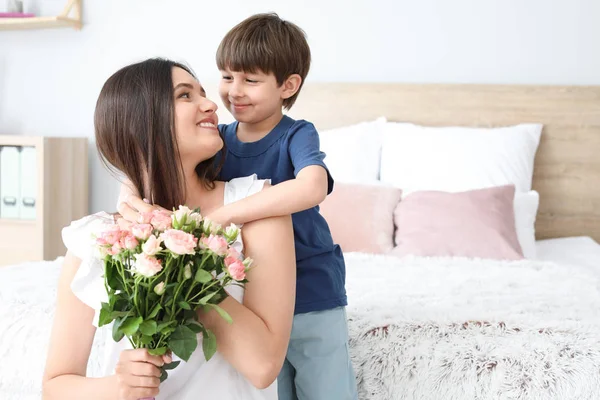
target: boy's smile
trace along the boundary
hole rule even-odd
[[[276,124],[282,116],[282,109],[284,85],[278,85],[274,75],[261,72],[251,73],[226,70],[221,70],[222,78],[219,85],[219,93],[225,107],[229,110],[236,120],[243,124],[258,124],[266,120],[273,118],[277,120]]]
[[[232,102],[231,104],[235,112],[238,112],[236,113],[242,112],[246,110],[250,107],[250,104],[237,104]]]

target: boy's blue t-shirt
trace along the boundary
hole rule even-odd
[[[260,179],[270,179],[273,185],[295,178],[301,169],[311,165],[319,165],[326,169],[324,161],[325,154],[320,151],[318,134],[313,124],[303,120],[295,120],[285,115],[275,128],[266,136],[259,141],[248,143],[239,141],[236,134],[238,123],[218,126],[224,137],[227,149],[224,163],[219,179],[225,181],[254,174]],[[292,215],[294,233],[297,268],[297,280],[295,314],[326,310],[347,305],[345,286],[345,265],[341,248],[334,243],[328,226],[317,206]],[[333,190],[333,180],[327,170],[328,180],[328,194]]]

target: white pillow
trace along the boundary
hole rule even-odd
[[[321,149],[326,155],[324,162],[327,166],[334,180],[338,182],[359,183],[373,183],[379,179],[381,143],[386,120],[383,116],[375,120],[319,132],[320,144]]]
[[[387,123],[384,131],[381,158],[380,179],[384,182],[409,191],[420,190],[437,190],[451,192],[458,192],[515,183],[517,192],[527,192],[531,190],[535,154],[539,144],[542,128],[542,124],[523,124],[509,127],[491,128],[449,127],[427,127],[406,123]]]
[[[517,237],[522,249],[524,257],[527,259],[537,259],[536,248],[535,225],[539,202],[539,193],[533,190],[525,193],[516,192],[514,200],[515,222]]]

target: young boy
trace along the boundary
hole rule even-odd
[[[328,225],[319,212],[318,206],[333,189],[333,181],[323,161],[325,156],[320,150],[318,133],[311,123],[284,116],[281,108],[290,109],[298,96],[310,68],[311,54],[304,32],[295,24],[282,20],[275,14],[259,14],[246,19],[229,31],[223,39],[217,51],[217,66],[223,75],[218,90],[223,103],[237,121],[220,127],[228,149],[220,178],[224,181],[256,173],[259,179],[270,179],[273,186],[241,201],[223,207],[208,217],[224,225],[232,222],[240,224],[264,217],[292,214],[294,228],[297,266],[297,289],[294,321],[286,359],[278,380],[279,399],[336,400],[357,399],[356,382],[348,351],[348,332],[346,316],[345,265],[340,247],[333,242]]]
[[[254,174],[260,179],[270,179],[273,186],[238,202],[226,205],[206,217],[225,226],[231,223],[241,224],[267,217],[292,214],[297,264],[297,285],[294,321],[286,359],[278,379],[278,392],[280,400],[357,400],[356,382],[348,350],[348,332],[346,315],[345,266],[341,248],[333,242],[328,225],[319,212],[318,206],[333,189],[333,181],[323,161],[325,155],[320,151],[318,133],[311,123],[284,116],[282,108],[291,109],[309,71],[311,56],[304,32],[296,25],[281,19],[275,14],[257,14],[243,21],[228,32],[217,50],[217,66],[223,75],[218,90],[223,103],[237,121],[220,127],[227,148],[220,180],[225,181]],[[121,198],[130,191],[123,186]]]

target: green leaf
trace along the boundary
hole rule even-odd
[[[209,300],[219,292],[217,291],[210,293],[205,296],[199,300],[199,304],[203,305],[207,305]]]
[[[224,294],[220,289],[219,291],[211,300],[211,304],[219,304],[227,297],[227,293],[225,292]]]
[[[217,349],[217,344],[216,337],[212,331],[208,330],[204,333],[203,344],[203,349],[206,361],[209,361],[215,353]]]
[[[161,370],[160,382],[162,383],[164,381],[168,378],[168,374],[166,370]]]
[[[110,305],[107,303],[103,302],[101,308],[99,318],[98,326],[101,327],[108,324],[114,320],[114,317],[112,313],[111,314]]]
[[[117,273],[115,269],[115,264],[111,261],[106,260],[108,261],[105,261],[105,280],[107,284],[110,288],[114,289],[113,285],[111,284],[114,278],[113,278]]]
[[[168,337],[174,332],[176,328],[174,327],[170,327],[163,329],[160,333],[164,336]]]
[[[169,327],[177,323],[177,321],[170,321],[168,322],[164,322],[158,325],[157,328],[157,332],[159,332],[162,334],[166,334],[171,329],[175,329]]]
[[[122,280],[118,273],[117,268],[118,268],[114,262],[107,262],[105,267],[106,275],[106,281],[109,287],[114,290],[124,290],[124,288]]]
[[[213,276],[208,272],[202,269],[198,269],[197,273],[196,271],[195,279],[197,282],[205,284],[213,280]]]
[[[110,315],[111,318],[114,319],[126,317],[128,317],[131,315],[131,311],[112,311]]]
[[[193,320],[189,321],[187,321],[189,322],[185,325],[189,328],[195,333],[197,334],[204,331],[204,326],[198,322]]]
[[[123,338],[124,334],[120,329],[121,325],[125,319],[121,319],[117,319],[113,325],[112,332],[113,341],[118,342]]]
[[[197,316],[196,312],[193,310],[184,310],[184,320],[194,320]]]
[[[126,335],[131,336],[137,332],[141,323],[142,323],[143,319],[144,318],[140,317],[135,318],[131,317],[126,319],[124,323],[122,325],[120,330]]]
[[[158,313],[162,308],[161,304],[159,302],[153,309],[148,317],[148,319],[152,319],[156,317]]]
[[[183,301],[179,301],[178,305],[183,309],[186,310],[191,310],[191,307],[187,302]]]
[[[148,353],[155,356],[161,356],[167,353],[167,347],[159,347],[161,348],[153,349],[148,349]]]
[[[217,305],[215,304],[208,304],[206,305],[216,310],[222,318],[226,320],[227,322],[231,324],[233,321],[230,315],[223,309]]]
[[[181,361],[174,361],[168,364],[163,365],[162,369],[166,371],[166,370],[170,370],[174,369],[179,365]]]
[[[121,292],[116,300],[113,309],[115,311],[126,311],[131,308],[132,303],[127,298],[125,293]]]
[[[148,345],[152,343],[153,338],[152,336],[142,335],[140,341],[143,345]]]
[[[191,355],[197,346],[197,338],[195,333],[189,328],[180,324],[174,331],[169,338],[168,342],[168,346],[172,351],[175,354],[184,361],[188,361]]]
[[[149,321],[145,321],[140,324],[139,326],[139,330],[145,335],[151,336],[155,334],[157,331],[157,325],[156,321],[150,320]]]

